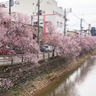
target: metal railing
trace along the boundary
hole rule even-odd
[[[13,59],[11,55],[0,55],[0,66],[5,65],[16,64],[24,62],[28,62],[29,61],[24,55],[20,54],[16,54],[15,56],[17,57]],[[38,55],[36,55],[38,59],[38,61],[48,59],[51,57],[52,57],[52,52],[42,52]],[[56,52],[54,52],[54,56],[57,56],[59,54]]]

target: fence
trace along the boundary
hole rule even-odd
[[[24,62],[28,62],[28,61],[27,57],[26,59],[24,55],[20,54],[16,54],[15,56],[17,57],[13,59],[11,55],[0,55],[0,66],[5,65],[16,64]],[[47,53],[43,52],[38,55],[36,55],[39,61],[41,60],[50,59],[48,58],[52,57],[52,52],[45,52]],[[54,56],[58,56],[58,53],[56,52],[54,52]]]

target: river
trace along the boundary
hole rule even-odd
[[[47,86],[35,94],[34,96],[96,96],[96,56],[94,56],[96,55],[92,56],[87,60],[80,66],[76,69],[75,69],[63,76],[62,76],[59,78],[55,80]]]

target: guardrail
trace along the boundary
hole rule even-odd
[[[28,62],[29,61],[26,57],[25,59],[25,56],[21,54],[17,54],[15,55],[16,57],[14,60],[11,55],[0,55],[0,66],[5,65],[15,64],[24,62]],[[38,55],[36,55],[39,61],[42,60],[48,59],[48,58],[52,57],[52,52],[43,52]],[[54,52],[54,56],[57,56],[59,54],[56,52]]]

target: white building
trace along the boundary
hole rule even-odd
[[[40,26],[42,26],[44,30],[45,37],[43,38],[45,38],[47,33],[46,28],[46,26],[45,26],[48,21],[52,21],[53,25],[54,25],[58,28],[55,30],[61,32],[59,33],[64,33],[64,18],[63,20],[64,14],[64,9],[63,11],[62,7],[58,7],[57,4],[58,3],[54,0],[40,0],[40,10],[42,11],[42,15],[40,15]],[[16,6],[11,8],[12,13],[15,12],[30,15],[28,16],[33,16],[33,23],[36,22],[37,22],[38,18],[37,19],[38,9],[38,5],[37,7],[38,3],[38,0],[14,0],[16,4],[14,5]],[[5,9],[8,10],[8,9],[9,8]]]
[[[17,12],[29,15],[29,16],[32,15],[36,15],[38,11],[38,7],[37,9],[38,5],[37,7],[38,3],[38,0],[12,0],[12,4],[14,4],[14,7],[11,8],[12,12]],[[63,7],[58,7],[57,4],[58,3],[54,0],[39,0],[41,1],[40,4],[40,11],[41,9],[43,13],[41,14],[56,14],[62,17],[64,16],[64,12],[62,8]],[[5,5],[7,8],[8,11],[9,1],[10,0],[1,0],[0,3],[4,3],[3,4],[5,3]]]
[[[63,34],[64,26],[63,21],[62,23],[63,19],[63,18],[55,14],[46,14],[44,15],[40,15],[40,20],[39,25],[43,27],[44,31],[44,41],[45,39],[47,34],[49,34],[49,33],[47,29],[46,24],[50,21],[52,21],[53,25],[55,25],[56,29],[55,31],[60,33]],[[33,20],[32,20],[34,25],[37,24],[38,19],[38,15],[31,15],[33,16]]]

